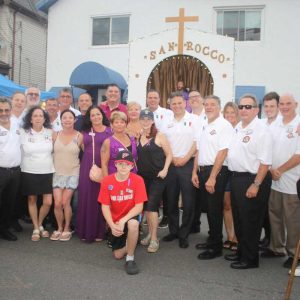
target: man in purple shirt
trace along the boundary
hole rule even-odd
[[[106,98],[107,98],[106,102],[100,104],[100,107],[103,111],[109,120],[112,113],[112,112],[117,111],[121,111],[125,113],[127,116],[127,107],[123,104],[120,103],[121,95],[121,91],[118,85],[114,84],[109,84],[106,91]]]

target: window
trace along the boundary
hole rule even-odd
[[[251,9],[247,10],[217,10],[217,33],[222,35],[229,36],[234,38],[238,41],[259,41],[261,38],[261,9]]]
[[[92,45],[94,46],[101,45],[128,44],[129,36],[129,16],[116,16],[114,17],[109,17],[93,18],[93,28]]]

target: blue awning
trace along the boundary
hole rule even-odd
[[[58,1],[56,0],[39,0],[36,4],[36,8],[39,10],[43,11],[44,13],[48,13],[49,8]]]
[[[118,85],[123,90],[128,86],[125,80],[122,75],[117,72],[110,69],[98,63],[94,62],[85,62],[76,67],[72,73],[70,77],[70,85],[75,86],[86,89],[90,88],[92,86],[100,86],[105,87],[109,84],[113,83]]]
[[[26,89],[26,87],[19,85],[10,80],[6,77],[0,74],[0,96],[5,96],[10,97],[16,92],[20,92],[24,93]],[[40,99],[43,101],[49,98],[51,98],[55,97],[55,94],[50,92],[42,91],[41,90],[41,94]]]

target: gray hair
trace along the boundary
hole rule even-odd
[[[206,100],[211,99],[215,100],[220,108],[221,108],[221,101],[219,97],[215,95],[207,95],[204,99],[204,104]]]
[[[241,100],[245,98],[249,98],[253,100],[254,105],[258,107],[258,101],[255,95],[251,94],[245,94],[241,96],[239,100],[239,104],[241,101]]]
[[[1,96],[0,99],[0,103],[4,103],[3,104],[7,103],[9,106],[11,110],[12,107],[11,102],[8,98]]]

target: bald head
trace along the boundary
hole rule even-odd
[[[283,117],[284,122],[285,121],[289,121],[295,117],[298,104],[293,94],[289,93],[285,93],[281,95],[279,101],[279,109]]]

